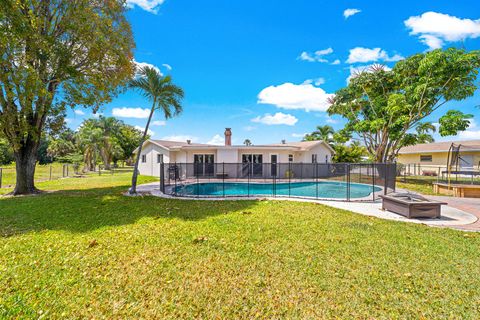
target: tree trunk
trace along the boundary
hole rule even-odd
[[[38,192],[34,184],[34,176],[37,158],[37,151],[39,143],[31,140],[30,138],[27,138],[27,141],[21,146],[19,150],[14,152],[14,155],[16,163],[16,185],[13,194],[15,195],[32,194]]]
[[[141,141],[138,148],[138,153],[137,151],[136,157],[133,174],[132,177],[132,185],[129,191],[129,194],[136,194],[136,190],[138,174],[138,167],[141,155],[142,148],[146,138],[151,120],[154,112],[154,108],[156,103],[154,100],[151,110]]]

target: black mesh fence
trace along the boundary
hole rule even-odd
[[[385,164],[381,163],[370,164],[366,163],[357,164],[345,163],[166,163],[160,165],[160,189],[165,193],[173,196],[206,198],[217,197],[291,197],[351,201],[369,201],[378,199],[378,195],[395,192],[396,163]]]

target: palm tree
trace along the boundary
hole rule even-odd
[[[434,139],[430,132],[435,133],[436,131],[436,127],[430,122],[425,122],[423,123],[418,123],[417,128],[416,126],[417,136],[417,143],[433,143]]]
[[[101,116],[98,120],[98,126],[103,130],[104,136],[103,143],[103,147],[100,151],[100,154],[103,160],[105,169],[110,170],[113,159],[119,156],[122,152],[121,148],[116,137],[120,135],[120,130],[122,125],[121,121],[113,117],[105,117]]]
[[[155,110],[162,110],[166,120],[181,113],[182,109],[180,102],[184,95],[183,90],[179,87],[172,83],[172,80],[170,76],[163,77],[160,73],[153,68],[148,66],[140,68],[138,76],[130,81],[129,88],[137,90],[146,98],[152,102],[152,105],[150,113],[143,135],[138,148],[132,178],[132,185],[129,191],[130,194],[136,194],[136,189],[138,173],[138,166],[141,155],[142,147],[147,135],[148,129]]]
[[[330,126],[329,125],[325,125],[323,126],[317,126],[315,131],[314,131],[310,134],[306,134],[304,138],[305,141],[311,141],[322,140],[327,143],[330,144],[334,143],[333,138],[333,134],[335,133],[334,129]]]
[[[252,144],[252,143],[249,139],[245,139],[243,143],[245,146],[251,146]]]
[[[88,119],[83,122],[80,127],[78,131],[77,138],[79,147],[83,154],[85,167],[84,166],[84,170],[89,171],[94,171],[96,166],[98,157],[101,151],[104,146],[104,135],[103,131],[97,124],[95,119]]]

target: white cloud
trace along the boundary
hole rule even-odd
[[[405,58],[398,54],[392,55],[394,56],[389,56],[386,51],[379,48],[374,48],[370,49],[370,48],[357,47],[350,50],[349,56],[346,62],[351,64],[354,63],[364,63],[368,62],[387,61],[399,61]]]
[[[215,134],[207,143],[207,144],[218,145],[224,145],[225,142],[224,137],[218,134]]]
[[[146,11],[156,14],[158,11],[160,5],[164,3],[165,0],[127,0],[126,2],[128,7],[133,8],[135,5],[141,8]]]
[[[164,126],[166,125],[166,121],[160,120],[155,120],[157,121],[153,121],[152,124],[152,125],[157,126]]]
[[[304,52],[306,51],[302,52],[298,58],[299,59],[305,61],[314,62],[315,60],[315,58],[306,52]]]
[[[330,124],[334,124],[338,123],[338,120],[328,117],[326,120],[326,122]]]
[[[137,125],[133,127],[143,133],[145,130],[145,128]],[[150,129],[148,129],[148,135],[153,136],[155,135],[155,132]]]
[[[326,82],[324,78],[320,77],[318,78],[312,79],[308,79],[303,82],[303,84],[314,84],[315,86],[319,86],[325,83]]]
[[[373,65],[367,65],[354,67],[350,66],[350,74],[347,79],[346,81],[347,83],[348,84],[352,78],[363,72],[371,72],[372,68],[376,65],[371,64]],[[390,71],[391,69],[390,67],[386,66],[382,66],[386,71]]]
[[[73,111],[75,112],[74,113],[77,115],[81,116],[85,115],[85,112],[81,110],[77,109]]]
[[[334,65],[338,65],[342,62],[338,59],[334,60],[331,64]]]
[[[428,46],[430,50],[432,50],[440,48],[444,45],[443,40],[435,36],[431,35],[422,35],[419,37],[421,42]]]
[[[67,118],[65,118],[64,121],[66,124],[71,124],[73,121],[73,119]]]
[[[291,136],[295,138],[304,138],[307,133],[292,133]]]
[[[294,116],[289,114],[285,114],[281,112],[277,113],[273,115],[269,114],[268,113],[263,116],[256,116],[258,117],[252,119],[251,121],[268,125],[287,125],[291,126],[295,125],[298,121],[298,119]]]
[[[162,65],[162,66],[169,70],[173,70],[172,69],[171,65],[165,63],[163,64]]]
[[[359,13],[361,12],[361,10],[353,8],[349,9],[344,10],[343,14],[345,18],[345,19],[349,18],[349,17]]]
[[[146,108],[145,109],[139,108],[133,108],[123,107],[121,108],[113,108],[112,111],[112,115],[117,117],[130,118],[134,118],[143,119],[148,118],[150,113],[150,109]]]
[[[328,60],[323,57],[332,53],[333,53],[333,49],[331,47],[326,49],[318,50],[313,53],[309,53],[305,51],[301,53],[299,57],[297,58],[300,60],[311,62],[317,62],[328,63]]]
[[[256,129],[256,127],[254,126],[245,126],[243,129],[246,131],[252,131]]]
[[[480,130],[467,130],[465,131],[459,132],[458,136],[462,139],[469,140],[475,140],[479,139],[480,135]]]
[[[134,63],[136,68],[135,72],[135,76],[136,76],[140,75],[138,74],[141,68],[147,67],[151,67],[152,68],[156,71],[161,75],[163,75],[160,69],[156,66],[152,64],[145,62],[139,62],[134,59],[133,62]]]
[[[165,136],[160,139],[164,140],[182,142],[186,142],[187,140],[191,140],[192,142],[196,142],[199,140],[198,137],[187,135],[168,135],[170,136]]]
[[[287,109],[302,109],[306,111],[325,111],[329,108],[328,98],[333,97],[333,94],[326,93],[323,89],[308,83],[304,83],[298,85],[290,83],[285,83],[277,86],[269,86],[261,91],[258,96],[258,103],[274,105],[280,108]]]
[[[315,53],[315,55],[320,56],[327,55],[333,53],[333,49],[330,47],[325,49],[319,50],[318,49]]]
[[[476,20],[464,19],[449,15],[435,12],[426,12],[419,16],[413,16],[404,21],[405,26],[411,30],[410,35],[418,35],[420,40],[432,49],[440,48],[444,42],[451,42],[460,41],[469,38],[475,38],[480,37],[480,19]]]

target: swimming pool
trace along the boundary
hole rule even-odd
[[[344,199],[348,198],[347,191],[348,193],[347,183],[336,181],[320,181],[314,182],[270,183],[251,183],[231,182],[222,183],[214,182],[188,184],[172,188],[172,193],[177,196],[190,196],[211,197],[234,196],[283,196],[313,198],[321,198]],[[383,190],[379,187],[365,184],[354,183],[350,183],[350,192],[349,196],[351,199],[371,196],[372,192],[377,192]]]

